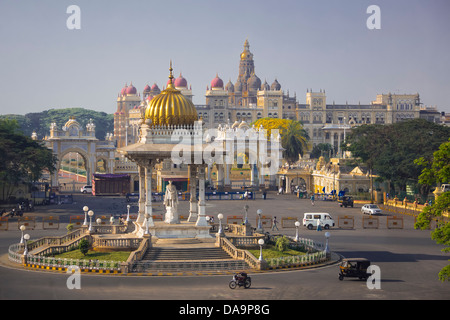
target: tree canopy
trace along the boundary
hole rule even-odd
[[[396,191],[405,190],[408,183],[418,183],[418,177],[421,172],[421,167],[414,162],[415,159],[421,158],[425,161],[430,161],[434,152],[442,143],[446,141],[450,135],[450,128],[427,121],[423,119],[414,119],[393,124],[385,125],[364,125],[355,128],[347,135],[342,147],[345,150],[350,151],[354,157],[359,158],[383,180],[387,180],[391,183],[391,187]]]
[[[25,135],[19,131],[19,126],[16,120],[0,120],[0,150],[3,150],[0,154],[0,179],[3,189],[3,198],[9,198],[14,187],[23,182],[31,182],[36,181],[41,177],[43,169],[52,172],[56,170],[55,166],[57,159],[50,149],[44,146],[42,142],[32,140],[30,137]]]
[[[438,244],[442,244],[447,247],[442,250],[445,252],[450,252],[450,222],[445,222],[441,219],[444,213],[449,214],[450,206],[450,190],[439,195],[431,206],[426,206],[417,218],[415,225],[416,228],[425,229],[429,228],[432,219],[438,219],[438,224],[436,229],[432,232],[431,236]],[[423,168],[421,175],[419,177],[419,183],[424,184],[431,185],[443,183],[448,183],[450,180],[450,139],[441,145],[438,150],[433,153],[433,157],[431,161],[426,161],[423,157],[417,160],[416,163],[420,164]],[[443,281],[450,280],[450,265],[448,265],[439,272],[439,278]]]
[[[114,124],[114,116],[111,114],[80,108],[65,108],[63,109],[50,109],[45,111],[34,113],[30,113],[23,115],[17,115],[13,114],[1,115],[0,119],[5,119],[16,120],[21,131],[27,136],[31,136],[32,132],[35,131],[40,139],[49,134],[50,128],[50,124],[54,122],[60,128],[68,121],[70,116],[73,116],[84,128],[91,118],[96,126],[96,138],[103,141],[107,132],[113,132]]]
[[[284,149],[283,154],[283,158],[290,163],[293,163],[299,160],[299,155],[303,155],[309,148],[309,137],[303,126],[299,121],[287,119],[263,118],[253,123],[257,127],[262,125],[264,129],[266,129],[269,137],[272,129],[278,129],[281,137],[281,144]]]

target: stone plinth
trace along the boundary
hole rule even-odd
[[[154,227],[149,228],[151,234],[153,238],[163,239],[168,238],[213,238],[209,233],[211,226],[198,226],[194,223],[182,221],[178,224],[168,224],[164,222],[154,222]]]

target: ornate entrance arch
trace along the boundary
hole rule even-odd
[[[50,136],[44,140],[48,148],[52,149],[58,160],[56,167],[57,169],[51,178],[52,186],[58,186],[58,172],[61,166],[61,161],[64,156],[71,152],[80,154],[85,159],[87,184],[91,184],[92,175],[96,172],[97,160],[104,159],[107,173],[112,173],[114,166],[114,152],[115,148],[112,141],[99,141],[95,136],[95,125],[92,120],[87,124],[85,130],[72,116],[61,129],[58,129],[56,123],[52,123],[50,127]]]

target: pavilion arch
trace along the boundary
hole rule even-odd
[[[54,122],[50,126],[50,135],[44,140],[47,147],[52,150],[58,159],[55,172],[51,177],[52,187],[58,187],[58,173],[61,166],[61,161],[66,154],[73,153],[77,153],[82,156],[85,162],[87,182],[90,186],[92,176],[96,170],[97,162],[99,158],[104,159],[107,173],[111,173],[114,169],[114,151],[115,149],[113,141],[109,140],[103,141],[99,141],[95,136],[95,125],[91,119],[87,124],[85,130],[74,117],[71,117],[60,130]]]

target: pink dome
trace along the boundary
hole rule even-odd
[[[160,90],[157,84],[155,83],[154,83],[151,88],[152,91],[159,90]]]
[[[211,82],[211,88],[222,88],[223,90],[224,85],[222,79],[219,78],[217,74],[216,76]]]
[[[125,95],[126,93],[127,88],[127,84],[124,84],[126,85],[122,88],[121,93],[121,95]]]
[[[175,80],[174,85],[175,83],[175,87],[180,87],[187,88],[187,81],[180,73],[180,76],[176,79]]]
[[[149,85],[147,84],[144,89],[144,92],[149,92],[151,89]]]
[[[127,87],[126,92],[128,94],[136,94],[137,92],[136,88],[132,85],[132,83]]]

